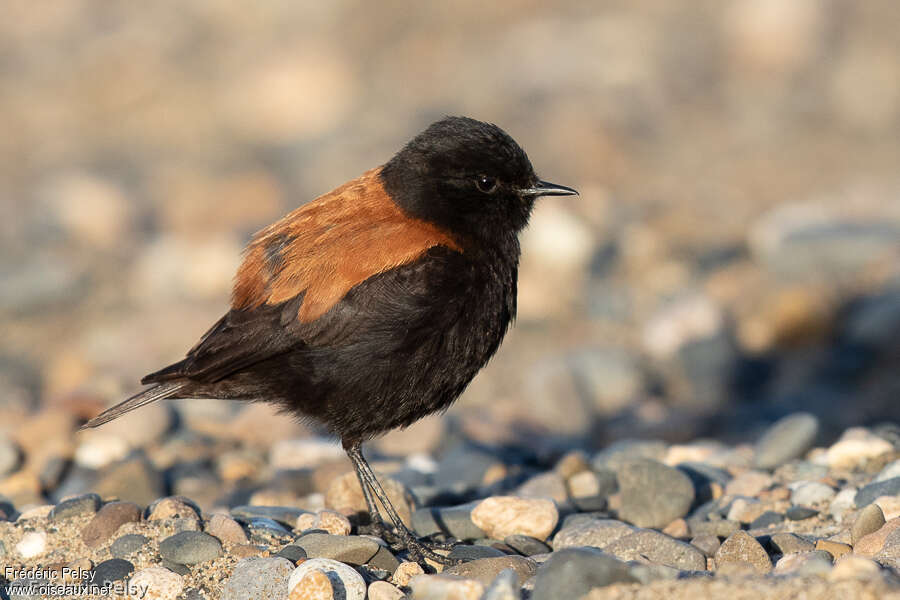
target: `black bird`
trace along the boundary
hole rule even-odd
[[[447,562],[422,540],[418,540],[397,515],[361,451],[362,442],[447,408],[495,353],[516,313],[517,272],[520,253],[518,233],[525,227],[537,197],[578,194],[573,189],[539,180],[524,150],[498,126],[463,117],[449,117],[436,122],[414,138],[387,163],[302,206],[253,236],[235,279],[231,308],[180,361],[141,379],[153,386],[109,409],[84,425],[93,428],[153,401],[168,398],[212,398],[270,402],[299,417],[319,422],[339,437],[356,470],[374,526],[386,534],[372,494],[382,503],[396,528],[396,535],[414,558]]]

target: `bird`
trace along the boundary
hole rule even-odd
[[[209,398],[267,402],[302,420],[318,423],[339,439],[356,472],[374,531],[393,538],[414,560],[451,564],[448,558],[434,551],[440,546],[419,538],[403,523],[362,453],[362,444],[396,428],[403,428],[430,414],[446,411],[498,349],[516,313],[519,238],[539,197],[577,195],[576,189],[540,180],[523,148],[499,126],[462,116],[449,116],[432,123],[384,164],[295,209],[251,238],[234,280],[230,308],[187,353],[184,359],[145,376],[140,383],[151,386],[85,422],[81,429],[97,427],[144,405],[163,399]],[[381,502],[395,529],[388,531],[374,500]]]

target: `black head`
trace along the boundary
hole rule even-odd
[[[411,215],[446,228],[453,232],[483,239],[490,239],[504,233],[516,233],[525,226],[537,197],[544,195],[566,195],[578,193],[571,189],[540,181],[524,151],[508,134],[495,125],[464,117],[448,117],[434,123],[413,139],[384,166],[381,174],[387,191],[398,204]]]

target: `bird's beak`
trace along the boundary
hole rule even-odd
[[[526,197],[555,196],[578,195],[579,193],[575,189],[565,186],[544,181],[539,181],[533,187],[520,189],[519,194]]]

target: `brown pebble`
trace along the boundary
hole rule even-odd
[[[161,520],[179,518],[186,518],[199,519],[200,517],[191,505],[180,497],[174,496],[164,498],[155,503],[152,510],[148,516],[148,520]]]
[[[111,537],[123,524],[141,521],[141,510],[138,505],[130,502],[111,502],[101,508],[82,530],[82,539],[87,547],[96,548]]]
[[[882,549],[889,534],[900,527],[900,517],[888,521],[880,528],[876,531],[860,538],[854,546],[854,553],[871,558],[878,554]]]
[[[238,522],[226,515],[220,513],[216,513],[211,516],[206,526],[206,532],[216,537],[224,543],[231,544],[245,544],[249,541],[246,533]]]
[[[266,554],[265,550],[253,544],[239,544],[234,546],[229,550],[229,554],[239,559],[258,556],[262,556]]]
[[[321,571],[313,570],[307,574],[294,586],[289,595],[288,600],[332,600],[334,597],[334,589],[328,576]]]
[[[850,530],[851,536],[851,542],[855,546],[861,538],[871,533],[878,531],[886,523],[884,514],[880,506],[874,503],[872,503],[863,508],[859,513]]]
[[[851,545],[825,540],[817,540],[815,547],[816,550],[824,550],[830,553],[835,560],[846,554],[852,551]]]
[[[400,587],[405,587],[409,585],[411,579],[417,575],[424,574],[424,571],[418,563],[412,562],[401,562],[391,577],[391,582]]]
[[[672,537],[682,539],[688,538],[690,534],[688,525],[685,519],[681,518],[678,518],[669,523],[662,531],[664,533]]]

